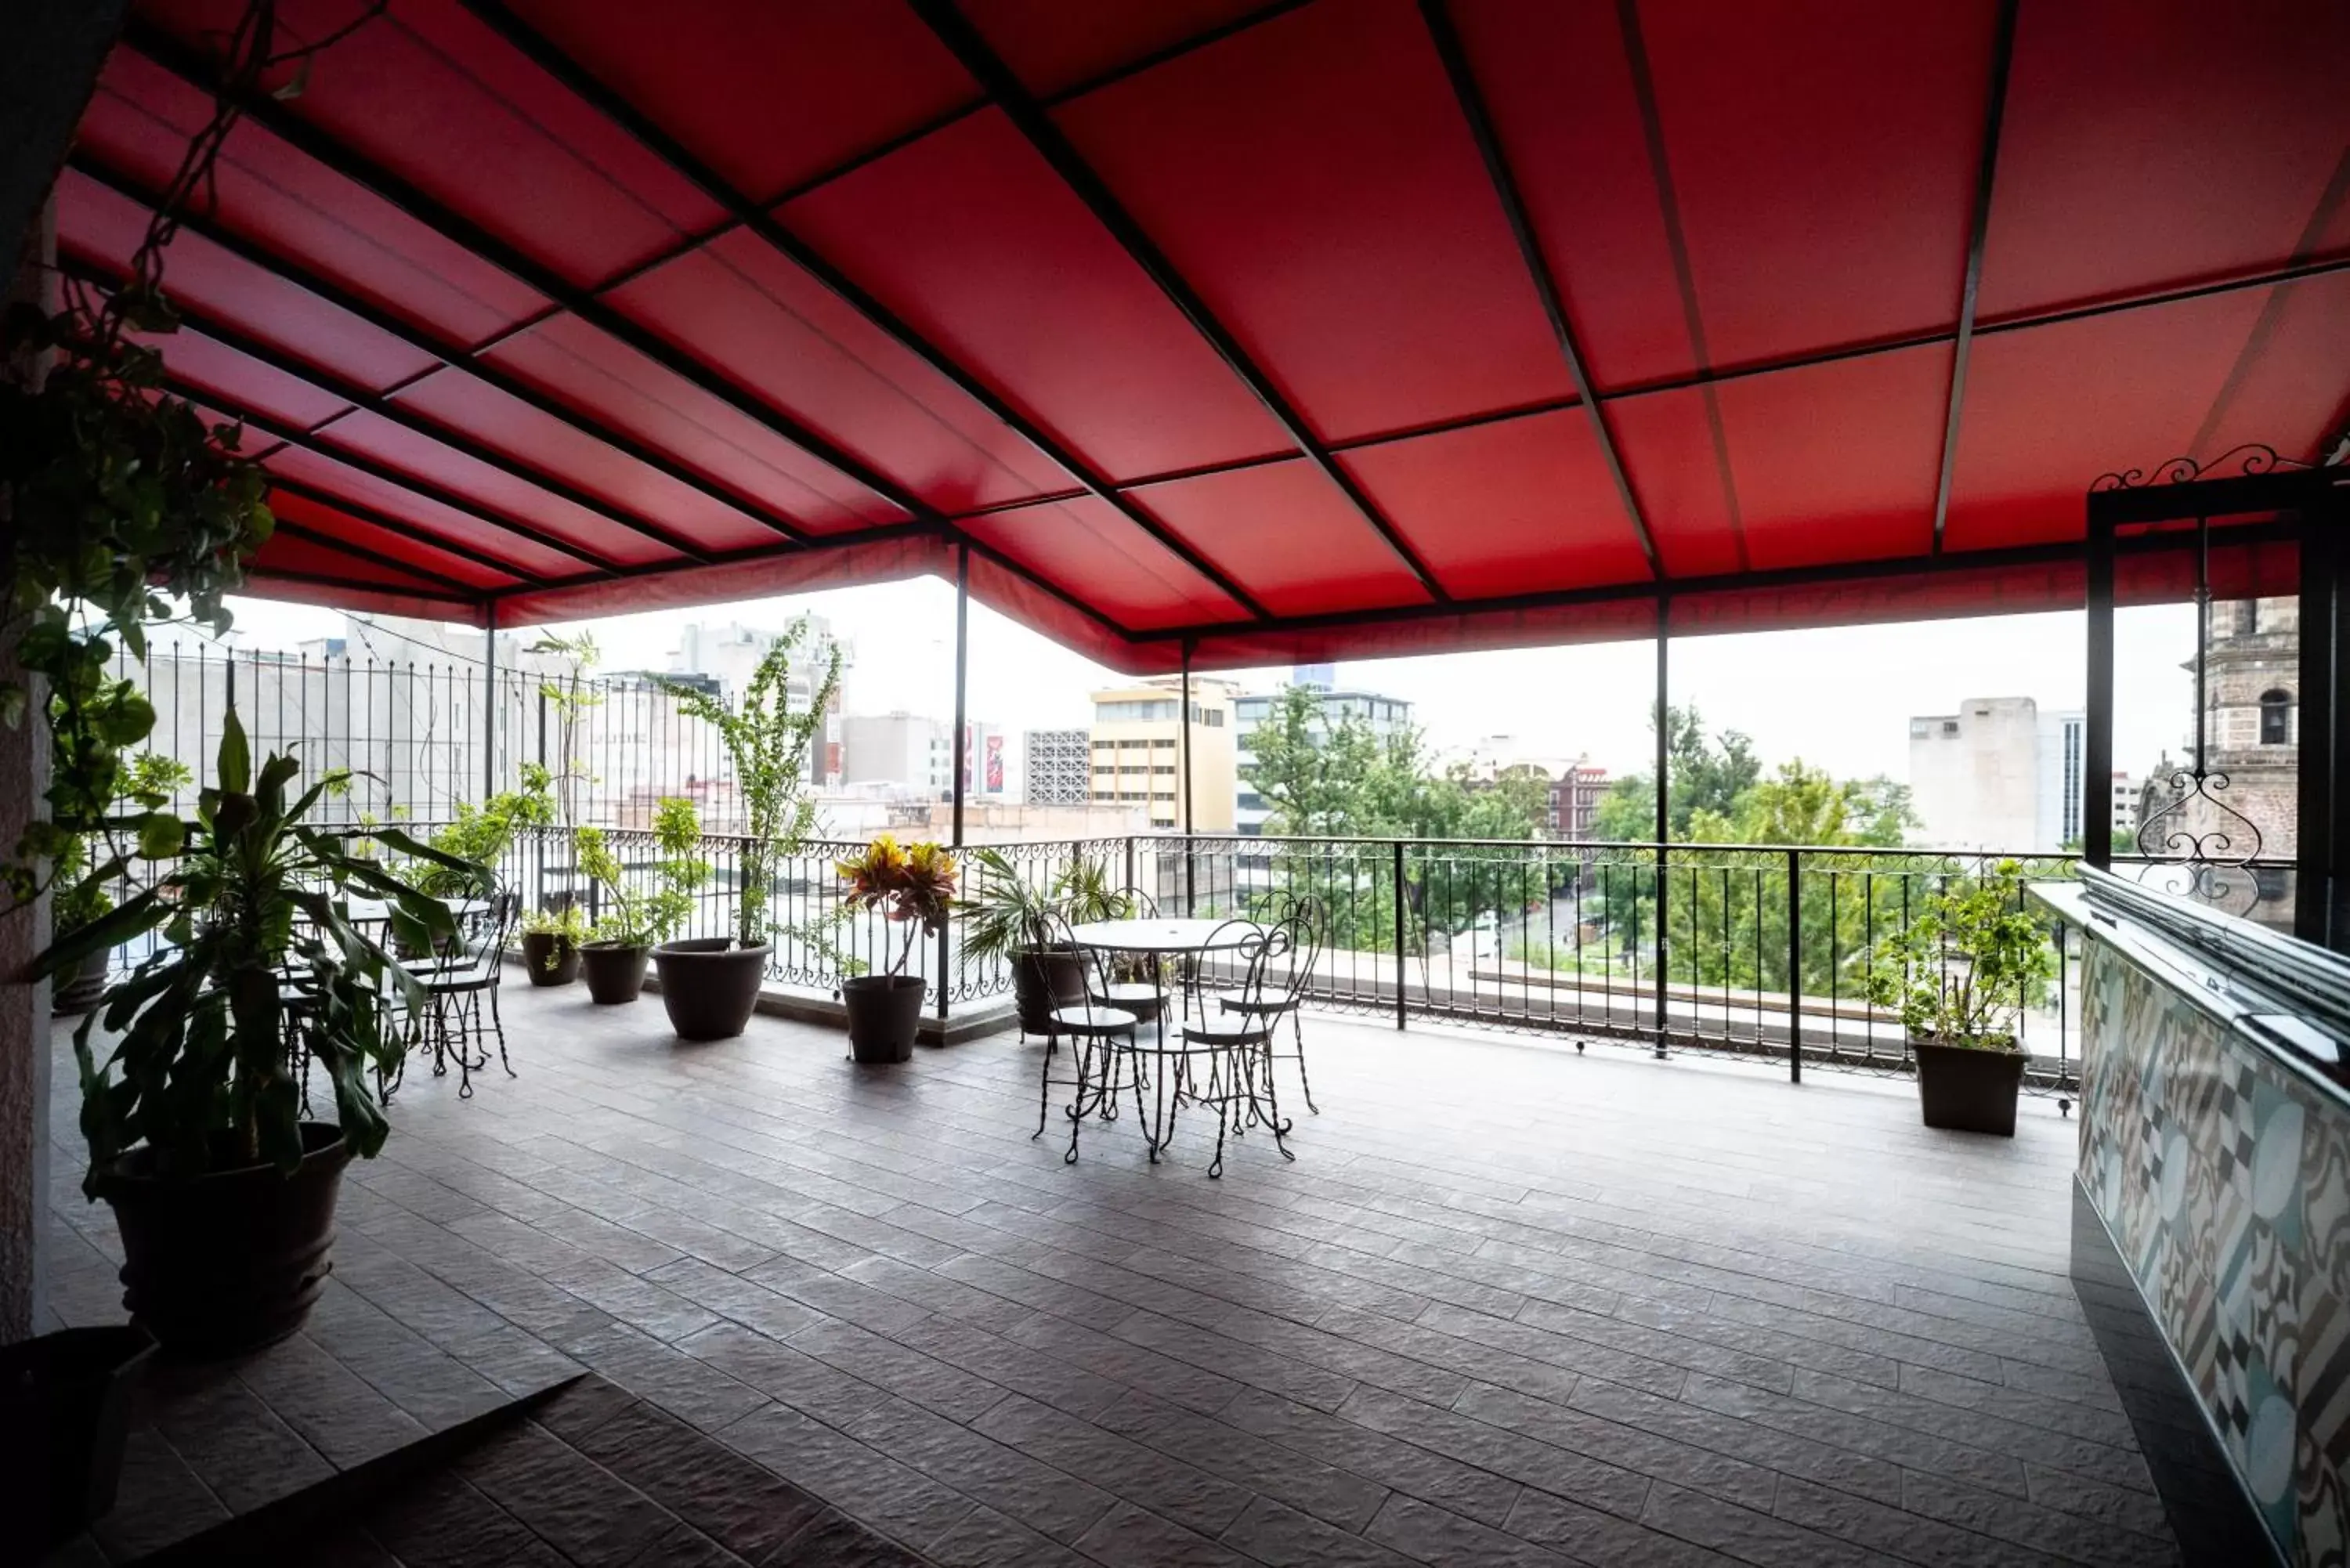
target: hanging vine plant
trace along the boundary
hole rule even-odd
[[[279,48],[276,0],[253,0],[233,27],[214,37],[217,82],[212,115],[190,142],[119,286],[107,289],[60,277],[57,308],[16,301],[0,320],[0,556],[9,588],[0,609],[0,648],[12,648],[25,677],[0,682],[0,718],[15,728],[37,716],[48,728],[54,761],[43,814],[5,854],[11,903],[36,897],[66,865],[82,865],[84,888],[112,881],[133,854],[154,859],[178,853],[182,829],[176,815],[161,808],[118,814],[124,757],[152,731],[155,711],[134,683],[113,673],[118,652],[144,662],[150,628],[177,622],[224,634],[233,620],[224,597],[243,586],[245,564],[270,535],[269,480],[258,462],[242,451],[239,426],[208,422],[195,406],[167,390],[159,339],[179,327],[164,289],[164,258],[184,214],[215,203],[214,164],[245,103],[265,88],[282,98],[299,93],[316,55],[382,11],[380,0],[336,32],[296,47]],[[77,854],[77,845],[103,836],[108,854]]]

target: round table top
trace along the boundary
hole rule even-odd
[[[1071,927],[1071,938],[1082,948],[1154,953],[1201,951],[1235,948],[1259,934],[1259,927],[1232,919],[1141,918],[1084,922]]]

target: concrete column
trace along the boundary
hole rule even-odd
[[[48,982],[29,978],[29,962],[49,940],[49,900],[46,896],[31,906],[0,915],[0,1344],[25,1338],[43,1327],[41,1307],[46,1296],[45,1231],[49,1190],[50,997]],[[47,786],[50,763],[46,727],[36,715],[47,697],[44,686],[29,691],[28,713],[17,727],[0,726],[0,854],[14,849]],[[27,229],[20,265],[13,269],[8,302],[28,299],[54,309],[55,203],[50,200]],[[12,643],[0,649],[0,680],[26,680]],[[10,363],[0,373],[37,383],[42,366]]]

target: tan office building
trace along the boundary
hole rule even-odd
[[[1233,831],[1236,770],[1233,706],[1238,689],[1226,682],[1194,677],[1191,685],[1191,753],[1185,757],[1180,679],[1162,678],[1091,693],[1096,711],[1090,733],[1093,802],[1143,806],[1153,829],[1180,832],[1184,827],[1183,768],[1190,767],[1192,830],[1226,835]]]

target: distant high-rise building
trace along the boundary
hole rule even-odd
[[[1586,754],[1567,765],[1550,782],[1548,827],[1551,836],[1565,840],[1586,840],[1593,836],[1599,803],[1611,785],[1607,770],[1591,763]]]
[[[1967,698],[1956,713],[1914,716],[1909,721],[1911,805],[1921,824],[1916,836],[1919,844],[1935,847],[2053,853],[2081,839],[2085,719],[2080,711],[2043,712],[2030,697]]]
[[[946,798],[952,787],[953,752],[950,725],[935,719],[900,711],[883,714],[849,714],[840,721],[843,784],[895,784],[936,798]]]
[[[722,625],[696,621],[679,628],[679,646],[669,654],[669,675],[708,689],[732,705],[738,704],[761,663],[782,633],[732,622]],[[787,686],[791,703],[803,710],[809,703],[832,649],[840,648],[844,670],[853,662],[853,648],[837,639],[827,618],[810,615],[808,632],[795,652]],[[818,787],[843,781],[841,693],[837,688],[829,706],[823,742],[812,745],[805,775]]]
[[[1143,805],[1153,828],[1174,831],[1187,826],[1184,784],[1187,771],[1191,786],[1189,826],[1201,832],[1227,833],[1233,829],[1235,780],[1233,707],[1236,691],[1229,682],[1196,678],[1191,681],[1192,711],[1188,727],[1183,722],[1182,682],[1166,677],[1091,693],[1096,713],[1090,734],[1094,802]]]
[[[1319,691],[1326,725],[1356,717],[1367,725],[1375,735],[1385,738],[1410,728],[1413,705],[1408,701],[1366,691],[1336,689],[1334,665],[1307,665],[1295,668],[1291,684]],[[1238,696],[1233,702],[1235,735],[1234,821],[1241,835],[1262,836],[1271,810],[1253,786],[1253,732],[1270,717],[1278,693],[1259,693]]]
[[[1089,733],[1082,727],[1026,731],[1023,739],[1024,797],[1030,805],[1084,805],[1090,802],[1092,794]]]

